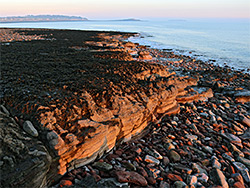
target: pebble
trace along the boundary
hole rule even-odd
[[[194,187],[197,183],[197,177],[193,175],[189,175],[188,177],[187,175],[187,181],[186,181],[188,185],[194,185]]]
[[[179,162],[181,159],[181,157],[176,151],[172,150],[169,152],[169,159],[174,162]]]
[[[105,162],[95,162],[92,166],[100,170],[105,171],[109,171],[113,169],[113,166]]]
[[[167,166],[168,165],[170,161],[168,157],[164,156],[163,159],[163,165]]]
[[[249,172],[248,168],[243,164],[239,162],[233,162],[233,165],[237,168],[235,169],[239,170],[244,180],[248,183],[250,183],[250,179]]]
[[[244,184],[241,183],[243,182],[236,182],[233,184],[233,188],[245,188]]]
[[[221,170],[217,169],[218,168],[213,168],[210,173],[210,176],[212,180],[215,184],[216,185],[220,185],[224,188],[229,188],[229,186],[224,175]]]
[[[152,163],[157,165],[160,164],[160,161],[152,156],[148,155],[146,155],[144,160],[149,163]]]
[[[244,183],[244,181],[242,176],[238,173],[235,173],[230,176],[236,181],[238,181],[242,183],[243,185]]]
[[[59,187],[69,187],[73,184],[72,181],[68,180],[61,180],[60,183]]]
[[[198,176],[197,179],[199,181],[202,183],[205,182],[207,182],[209,178],[205,173],[200,173],[196,176]]]
[[[213,156],[211,160],[212,167],[214,168],[221,169],[221,165],[220,162],[219,162],[217,157]]]
[[[8,116],[10,115],[9,111],[7,110],[5,106],[1,105],[0,106],[0,110]]]
[[[183,179],[178,175],[170,173],[168,173],[166,177],[172,181],[183,181]]]
[[[235,159],[228,155],[229,154],[223,153],[222,156],[223,158],[231,162],[231,163],[235,161]]]
[[[31,122],[27,120],[27,122],[26,120],[23,124],[23,128],[26,132],[32,136],[37,137],[38,137],[38,132],[37,131]]]
[[[187,184],[185,182],[181,181],[177,181],[174,183],[174,187],[177,188],[188,188]]]
[[[135,172],[121,171],[117,171],[116,173],[117,179],[119,182],[124,183],[128,182],[131,183],[141,186],[147,186],[148,183],[147,182],[145,178],[141,175]]]

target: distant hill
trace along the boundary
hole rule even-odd
[[[28,15],[26,16],[22,16],[4,17],[0,17],[0,23],[17,22],[38,22],[43,21],[41,22],[58,21],[84,21],[89,19],[78,16],[74,16],[56,15]]]
[[[130,18],[126,19],[122,19],[114,20],[112,21],[142,21],[140,19]]]

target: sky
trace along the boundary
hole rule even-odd
[[[44,14],[51,14],[70,15],[86,17],[90,19],[126,18],[155,18],[159,17],[176,18],[250,18],[250,0],[0,0],[0,16],[21,16],[33,14],[33,15]]]

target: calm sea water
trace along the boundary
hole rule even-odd
[[[187,54],[191,51],[191,55],[196,57],[197,59],[208,60],[216,60],[216,63],[222,65],[226,64],[237,69],[250,69],[250,19],[189,19],[185,20],[165,19],[151,19],[153,20],[137,21],[95,21],[73,22],[47,22],[25,23],[10,23],[0,24],[0,27],[31,28],[44,28],[67,29],[94,30],[140,32],[144,38],[131,38],[130,41],[137,42],[156,48],[165,49],[173,49],[176,53]]]

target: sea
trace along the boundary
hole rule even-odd
[[[86,30],[111,31],[135,32],[140,33],[140,36],[128,38],[130,41],[135,42],[155,48],[171,50],[178,54],[188,55],[201,60],[209,62],[213,62],[221,66],[228,66],[241,71],[250,72],[250,19],[187,19],[160,18],[156,19],[147,19],[138,21],[132,20],[98,20],[80,21],[58,22],[38,22],[16,23],[0,23],[0,28],[44,28],[63,29]]]

